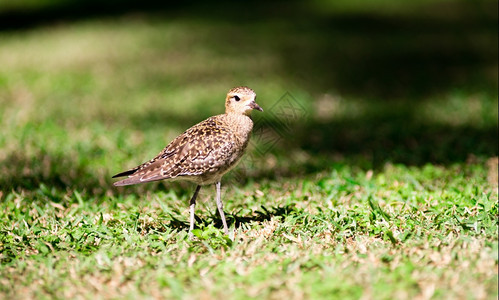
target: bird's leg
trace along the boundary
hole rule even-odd
[[[192,231],[194,228],[195,218],[195,214],[194,216],[195,209],[196,199],[199,191],[201,187],[202,186],[198,185],[190,201],[190,222],[189,233],[189,237],[192,238]]]
[[[216,201],[218,209],[224,228],[224,232],[227,236],[229,234],[228,231],[228,227],[226,222],[225,215],[223,209],[223,204],[221,200],[221,190],[220,192],[221,183],[219,180],[216,184]]]

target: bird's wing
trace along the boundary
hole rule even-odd
[[[203,174],[207,172],[214,172],[226,165],[237,147],[237,142],[235,137],[231,130],[219,122],[216,117],[212,117],[192,127],[175,139],[153,159],[128,171],[122,172],[113,177],[126,176],[130,177],[113,184],[117,186],[148,182],[152,181],[175,178],[181,176],[194,176]]]

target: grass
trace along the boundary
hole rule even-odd
[[[7,298],[17,295],[70,298],[95,295],[106,298],[121,297],[228,297],[235,298],[258,297],[326,298],[331,297],[407,298],[433,296],[437,298],[493,298],[497,291],[497,192],[494,188],[481,189],[488,185],[483,169],[475,165],[445,168],[428,165],[421,168],[387,165],[385,169],[377,174],[352,169],[346,166],[337,166],[334,170],[319,177],[303,178],[282,182],[264,180],[238,189],[229,189],[224,194],[229,221],[237,224],[234,243],[222,235],[215,205],[206,191],[198,215],[203,218],[194,241],[187,240],[186,224],[187,220],[186,195],[169,192],[151,191],[140,197],[136,195],[103,197],[94,200],[86,198],[79,192],[63,193],[42,185],[32,197],[12,193],[4,197],[2,219],[10,221],[3,224],[2,253],[2,292]]]
[[[403,5],[386,0],[387,10],[352,5],[344,1],[333,4],[317,1],[309,6],[293,2],[274,19],[265,15],[281,7],[257,3],[241,13],[239,23],[221,17],[228,7],[212,6],[159,8],[121,7],[117,15],[107,11],[78,13],[56,1],[29,5],[29,23],[0,23],[0,297],[8,299],[44,298],[176,298],[409,299],[498,299],[498,257],[497,118],[497,16],[489,13],[492,2],[469,4],[457,1]],[[255,116],[255,134],[243,163],[222,181],[225,210],[235,241],[223,235],[214,200],[214,187],[201,188],[194,241],[188,240],[188,201],[195,187],[186,183],[158,183],[113,189],[111,175],[144,161],[158,153],[169,140],[203,118],[222,112],[222,100],[227,89],[241,83],[254,88],[265,113]],[[55,18],[50,9],[76,19]],[[13,12],[0,3],[0,15]]]

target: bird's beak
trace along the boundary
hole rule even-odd
[[[254,101],[252,101],[249,105],[251,108],[259,111],[263,112],[263,109]]]

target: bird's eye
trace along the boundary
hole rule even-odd
[[[236,101],[240,101],[240,97],[236,95],[235,94],[234,98]]]

